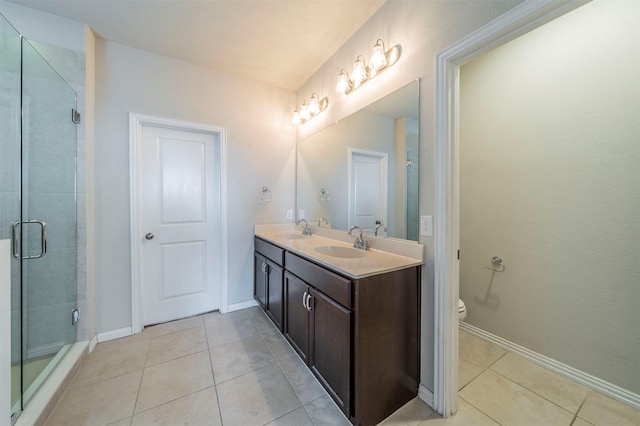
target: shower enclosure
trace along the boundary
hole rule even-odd
[[[76,93],[21,34],[0,14],[0,240],[11,240],[10,266],[11,276],[11,336],[1,336],[0,346],[10,344],[11,370],[11,415],[14,421],[72,343],[76,341],[77,236],[76,217],[76,152],[77,148],[76,121]]]

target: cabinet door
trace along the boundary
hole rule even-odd
[[[309,358],[309,366],[323,383],[333,398],[347,416],[349,416],[350,393],[351,387],[351,312],[321,293],[312,289],[311,293],[312,297],[311,302],[312,309],[311,314],[311,350]]]
[[[266,258],[258,253],[254,251],[254,296],[255,300],[259,303],[262,308],[266,310],[267,304],[267,287]]]
[[[285,271],[284,285],[286,301],[285,306],[286,311],[285,316],[285,336],[304,361],[307,363],[309,348],[309,312],[305,306],[305,302],[309,293],[309,288],[304,281]]]
[[[267,313],[279,330],[283,330],[283,269],[271,261],[266,260],[267,268]]]

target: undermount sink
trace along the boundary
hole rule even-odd
[[[315,250],[319,253],[330,256],[342,258],[357,258],[364,257],[365,253],[363,250],[359,249],[352,248],[340,246],[330,246],[324,246],[316,247]]]
[[[297,234],[289,233],[288,234],[284,234],[284,238],[289,239],[301,239],[306,238],[306,236],[301,234]]]

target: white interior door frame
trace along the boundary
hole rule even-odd
[[[437,55],[436,60],[436,134],[434,240],[434,328],[434,365],[433,408],[444,417],[454,414],[457,410],[458,327],[459,267],[458,253],[459,245],[459,74],[460,66],[488,51],[506,43],[587,3],[590,0],[527,0],[483,27],[465,37]]]
[[[222,210],[220,214],[221,236],[220,246],[222,258],[220,312],[226,312],[228,308],[228,272],[227,181],[226,158],[226,130],[222,127],[133,113],[129,113],[130,127],[130,197],[131,247],[131,276],[132,330],[133,334],[141,332],[143,328],[142,311],[142,289],[141,270],[142,264],[140,260],[141,246],[140,235],[140,190],[141,178],[142,126],[152,126],[187,131],[192,131],[211,134],[217,137],[219,141],[217,148],[220,160],[219,170],[220,194],[220,199]]]

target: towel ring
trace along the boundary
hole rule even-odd
[[[259,198],[261,202],[266,203],[270,202],[272,198],[272,193],[270,189],[268,187],[264,186],[261,190],[260,195],[259,193]]]
[[[328,191],[323,188],[321,188],[319,194],[319,200],[321,204],[323,204],[327,203],[330,199],[330,195]]]

